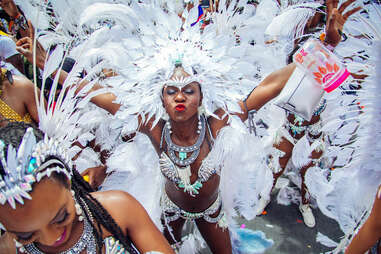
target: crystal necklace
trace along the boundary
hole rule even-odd
[[[202,183],[198,180],[194,183],[192,185],[190,181],[191,171],[190,165],[195,161],[199,154],[201,146],[204,140],[206,131],[206,120],[204,115],[200,115],[198,125],[198,130],[199,136],[195,144],[190,146],[185,147],[174,144],[170,136],[171,132],[170,128],[170,124],[168,121],[166,128],[163,129],[165,140],[168,146],[168,153],[169,157],[173,164],[175,170],[179,176],[180,180],[177,184],[179,188],[183,188],[184,192],[188,192],[192,197],[200,192],[197,191],[202,187]],[[188,159],[187,157],[187,153],[192,153]],[[175,152],[178,152],[179,157],[176,156]]]
[[[87,219],[84,219],[84,228],[81,236],[77,243],[72,247],[68,250],[61,252],[58,253],[61,254],[76,254],[81,253],[86,247],[87,251],[87,254],[96,254],[96,243],[95,238],[93,234],[93,228]],[[33,254],[43,254],[32,242],[31,244],[25,245],[24,248],[26,252],[26,253]]]
[[[194,162],[198,156],[200,151],[200,148],[203,142],[205,137],[206,127],[206,122],[205,118],[202,114],[199,119],[198,128],[198,133],[200,134],[195,144],[190,146],[185,147],[174,144],[170,136],[171,132],[170,129],[170,125],[167,121],[167,125],[164,129],[164,134],[165,140],[168,145],[168,151],[170,159],[176,164],[183,167],[188,166]],[[192,152],[190,156],[187,159],[187,153],[189,153]],[[175,152],[178,152],[179,157],[176,156]]]

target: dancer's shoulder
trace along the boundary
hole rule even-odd
[[[132,196],[126,192],[122,191],[114,190],[109,191],[97,192],[92,193],[92,195],[108,212],[119,226],[124,227],[130,224],[129,219],[138,216],[144,209],[140,203]],[[128,213],[128,216],[125,215]]]
[[[137,200],[129,194],[127,192],[116,190],[112,190],[108,191],[104,191],[96,192],[92,193],[92,196],[107,210],[112,210],[116,208],[116,210],[120,209],[121,208],[126,208],[129,206],[133,206],[137,204],[139,204]]]

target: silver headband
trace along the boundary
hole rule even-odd
[[[13,209],[16,209],[16,201],[21,204],[24,204],[24,198],[31,199],[31,196],[27,193],[32,191],[32,184],[39,181],[46,176],[50,177],[52,172],[63,173],[71,180],[71,174],[70,170],[71,166],[71,162],[65,152],[56,140],[50,139],[45,135],[44,139],[37,143],[32,128],[28,128],[24,135],[21,143],[17,151],[12,145],[8,146],[7,158],[5,158],[4,149],[5,145],[0,139],[0,157],[1,163],[5,172],[5,176],[0,176],[0,204],[4,205],[7,201]],[[47,158],[52,156],[53,158],[46,161]],[[57,166],[49,168],[50,166],[56,164]],[[69,169],[66,168],[65,164],[68,165]]]
[[[184,77],[180,76],[182,77],[176,77],[172,79],[165,81],[164,86],[172,86],[176,87],[180,89],[184,88],[185,86],[193,82],[197,82],[197,83],[201,84],[200,79],[200,78],[196,76],[192,76]]]

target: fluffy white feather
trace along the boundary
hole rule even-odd
[[[304,30],[308,20],[313,16],[321,5],[320,3],[305,3],[298,5],[293,5],[282,11],[282,13],[274,18],[271,23],[266,29],[265,33],[269,40],[275,40],[285,40],[283,39],[294,41],[294,39],[297,39],[304,35]]]
[[[318,232],[316,239],[316,241],[320,243],[325,246],[333,248],[337,246],[339,244],[335,242],[329,238],[327,236],[322,234],[323,233]]]

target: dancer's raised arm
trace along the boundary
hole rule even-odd
[[[245,101],[241,101],[240,103],[243,113],[239,115],[243,121],[247,119],[248,115],[248,111],[253,110],[257,110],[261,108],[265,104],[272,99],[276,97],[280,93],[290,77],[295,68],[295,64],[292,63],[283,68],[272,73],[265,78],[250,94]]]
[[[263,80],[248,96],[246,100],[241,102],[242,113],[240,117],[243,121],[247,119],[248,115],[248,111],[260,109],[266,103],[278,95],[286,84],[295,68],[295,64],[291,63],[285,67],[272,73]],[[346,11],[346,8],[356,1],[354,0],[348,0],[340,5],[340,8],[338,5],[338,1],[332,0],[326,0],[327,12],[327,18],[324,43],[332,49],[338,45],[341,40],[341,34],[345,23],[349,17],[361,9],[361,7],[357,7]]]

